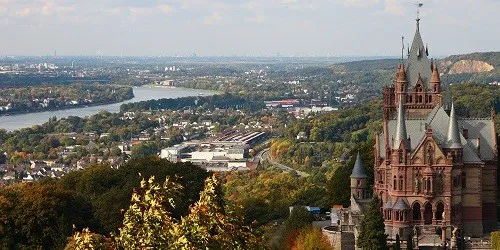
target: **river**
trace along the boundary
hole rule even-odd
[[[81,117],[90,116],[104,110],[111,112],[119,112],[120,106],[125,103],[144,101],[154,99],[171,98],[175,98],[192,96],[205,95],[203,96],[215,94],[215,92],[207,90],[190,89],[182,88],[173,88],[157,86],[143,86],[141,87],[134,87],[134,98],[122,102],[111,104],[93,106],[70,109],[66,109],[55,111],[50,111],[30,113],[6,116],[0,116],[0,127],[9,131],[15,130],[41,124],[48,121],[50,117],[64,118],[70,116],[79,116]]]

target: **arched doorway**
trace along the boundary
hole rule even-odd
[[[421,220],[421,210],[420,212],[421,207],[419,203],[417,202],[413,205],[412,209],[413,217],[413,221],[417,221]]]
[[[437,205],[436,210],[436,220],[440,221],[444,219],[443,216],[444,206],[440,201]]]
[[[425,206],[424,213],[424,224],[428,225],[431,224],[432,224],[433,213],[432,210],[432,205],[429,203],[428,202]]]

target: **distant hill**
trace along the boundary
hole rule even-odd
[[[439,61],[441,72],[445,74],[441,79],[448,83],[455,83],[470,82],[487,84],[494,82],[500,82],[500,52],[478,52],[476,53],[457,55],[453,55],[440,60]]]
[[[478,52],[476,53],[449,56],[438,61],[440,70],[442,76],[441,81],[448,83],[455,83],[470,82],[486,84],[494,82],[500,82],[500,52]],[[375,60],[366,60],[342,63],[335,64],[330,67],[334,73],[372,72],[383,73],[385,74],[394,73],[399,63],[399,59],[379,59]]]
[[[375,60],[366,60],[350,62],[335,64],[331,66],[334,72],[337,73],[357,72],[362,71],[383,71],[388,70],[395,71],[396,68],[400,60],[398,59],[377,59]]]

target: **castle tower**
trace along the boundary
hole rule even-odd
[[[367,194],[366,191],[367,185],[366,180],[367,182],[367,176],[364,169],[360,155],[359,151],[357,155],[357,156],[352,173],[350,176],[351,184],[350,183],[351,192],[351,196],[358,200],[366,199]]]
[[[478,238],[495,229],[497,218],[497,170],[498,156],[494,116],[482,118],[461,118],[457,114],[446,84],[442,83],[437,64],[428,59],[429,52],[422,40],[420,32],[420,19],[417,19],[417,25],[413,42],[406,61],[398,65],[392,86],[385,88],[383,92],[383,132],[377,135],[374,149],[375,161],[373,190],[381,199],[387,235],[392,239],[398,234],[403,237],[416,228],[420,237],[434,237],[436,229],[446,228],[447,234],[451,235],[451,227],[459,227],[464,235]],[[367,185],[362,175],[354,174],[359,171],[356,162],[351,179],[351,194],[355,199],[361,197],[362,191]],[[438,236],[437,241],[441,242]]]

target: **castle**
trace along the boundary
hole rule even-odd
[[[374,151],[375,158],[374,169],[374,191],[381,199],[386,228],[390,238],[398,234],[403,235],[415,228],[422,234],[433,231],[437,228],[460,228],[464,235],[479,237],[497,228],[497,145],[493,111],[489,118],[458,118],[448,90],[443,91],[437,65],[427,57],[429,53],[421,38],[419,21],[417,17],[416,33],[406,62],[399,65],[393,86],[383,89],[383,133],[377,136]]]
[[[359,154],[351,176],[351,204],[350,208],[332,209],[336,220],[332,219],[332,225],[338,226],[339,231],[358,235],[359,225],[372,193],[380,198],[386,232],[390,239],[394,239],[398,233],[402,238],[411,233],[415,236],[417,246],[424,246],[425,240],[441,243],[443,239],[450,239],[452,232],[460,231],[461,235],[473,237],[481,237],[497,228],[497,166],[498,162],[497,139],[494,121],[495,112],[486,118],[458,118],[449,90],[441,84],[440,76],[436,63],[429,59],[429,50],[423,43],[420,32],[420,19],[416,18],[417,27],[411,48],[408,52],[408,59],[400,64],[395,75],[394,84],[383,89],[383,132],[377,135],[374,150],[374,180],[373,189],[367,185],[365,172]]]

